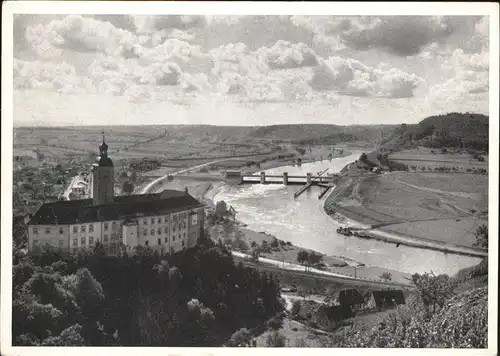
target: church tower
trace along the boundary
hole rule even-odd
[[[99,148],[99,153],[101,153],[92,167],[92,194],[93,204],[96,205],[109,204],[113,202],[114,190],[114,168],[112,160],[109,158],[107,153],[108,147],[105,141],[103,132],[103,141]]]

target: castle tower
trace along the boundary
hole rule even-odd
[[[114,190],[114,168],[112,160],[108,156],[107,151],[108,147],[105,141],[103,132],[103,141],[99,148],[100,155],[92,167],[92,196],[94,205],[108,204],[113,202]]]

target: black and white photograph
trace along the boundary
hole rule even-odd
[[[2,19],[2,124],[1,353],[6,356],[38,354],[48,347],[151,347],[160,355],[179,354],[200,349],[213,355],[228,348],[308,348],[359,353],[381,348],[412,349],[475,349],[485,355],[497,354],[498,182],[498,3],[400,4],[391,10],[391,3],[317,3],[157,2],[7,2]],[[112,349],[78,349],[84,352],[109,354]],[[61,349],[69,355],[79,348]]]

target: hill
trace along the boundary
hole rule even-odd
[[[486,151],[488,150],[489,125],[488,121],[489,117],[481,114],[465,113],[449,113],[444,115],[438,115],[429,117],[414,125],[403,124],[392,133],[393,134],[383,141],[383,147],[387,149],[392,149],[409,148],[417,146],[421,146],[433,148],[447,147],[452,148],[472,149]]]
[[[259,138],[264,138],[300,144],[333,144],[341,142],[362,141],[370,143],[377,143],[385,136],[392,133],[397,127],[393,125],[372,125],[362,126],[358,125],[352,126],[346,126],[319,124],[298,124],[294,125],[275,125],[260,127],[256,128],[249,136]]]

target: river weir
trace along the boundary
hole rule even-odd
[[[238,211],[238,219],[250,229],[270,234],[301,247],[314,250],[328,255],[341,257],[351,264],[358,262],[371,267],[378,267],[408,273],[418,273],[429,272],[453,274],[462,268],[472,266],[480,262],[479,258],[401,245],[374,240],[347,236],[336,231],[341,227],[346,226],[346,222],[335,219],[323,210],[324,198],[319,201],[318,196],[323,188],[313,186],[297,198],[293,197],[298,187],[274,184],[266,185],[257,184],[244,186],[224,185],[214,191],[213,202],[223,200]],[[299,166],[284,166],[266,170],[265,173],[271,175],[281,175],[286,171],[291,175],[305,175],[309,172],[315,173],[328,169],[328,173],[338,173],[344,167],[358,158],[362,152],[353,151],[351,155],[317,162],[305,163]],[[356,222],[348,221],[350,226],[356,226]],[[358,224],[361,228],[366,227]]]

